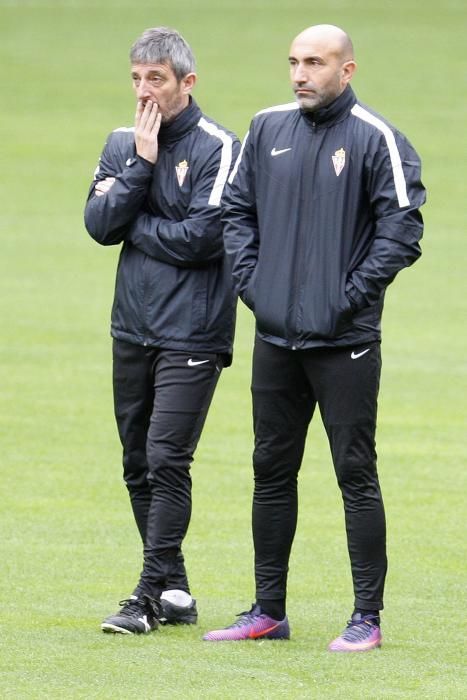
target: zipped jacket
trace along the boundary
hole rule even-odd
[[[135,153],[134,128],[120,128],[110,134],[101,155],[85,208],[85,224],[90,235],[101,245],[122,245],[118,266],[111,322],[111,335],[115,338],[136,344],[177,350],[214,352],[231,356],[234,330],[235,299],[223,244],[219,203],[224,186],[240,146],[236,136],[202,114],[195,101],[191,99],[189,105],[169,124],[161,128],[158,137],[159,151],[155,166]],[[115,177],[116,181],[107,193],[100,197],[95,194],[95,183],[107,177]]]
[[[420,179],[420,160],[408,140],[380,116],[359,103],[349,85],[332,104],[313,113],[302,111],[295,102],[263,110],[254,117],[225,191],[222,203],[225,247],[232,262],[235,287],[243,301],[254,311],[258,334],[265,340],[284,347],[302,349],[323,346],[345,346],[379,339],[385,289],[401,269],[412,264],[421,254],[419,243],[424,225],[418,208],[425,202],[425,191]]]

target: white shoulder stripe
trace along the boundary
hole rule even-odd
[[[219,205],[225,183],[227,179],[231,165],[232,159],[232,148],[233,140],[231,136],[214,124],[201,117],[198,124],[202,129],[211,135],[221,140],[222,144],[221,158],[219,168],[208,203],[210,205],[215,206]]]
[[[230,185],[232,183],[235,177],[239,167],[242,157],[245,146],[249,135],[249,131],[248,131],[244,138],[239,154],[235,163],[234,168],[233,168],[228,181]]]
[[[298,105],[295,101],[291,103],[283,104],[270,107],[262,110],[256,113],[255,117],[259,115],[267,113],[274,112],[290,111],[298,109]],[[236,175],[242,159],[243,154],[249,135],[249,130],[245,136],[242,143],[241,149],[228,181],[230,185],[232,183]]]
[[[115,132],[134,132],[135,128],[134,126],[132,127],[120,127],[113,130]]]
[[[406,182],[403,170],[400,156],[395,139],[394,134],[387,124],[377,117],[356,103],[351,111],[354,116],[375,126],[378,130],[382,132],[386,140],[390,156],[394,181],[399,207],[409,206],[410,204],[407,194]]]
[[[263,109],[257,113],[257,115],[272,112],[289,111],[298,109],[298,103],[293,102],[291,103],[282,104]]]

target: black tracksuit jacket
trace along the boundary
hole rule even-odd
[[[123,244],[119,259],[110,331],[114,338],[136,344],[177,350],[215,352],[231,356],[234,330],[235,300],[223,244],[219,202],[227,178],[240,147],[237,137],[202,114],[195,101],[190,99],[190,105],[158,133],[159,155],[155,165],[136,155],[133,128],[118,129],[111,133],[105,145],[89,194],[85,210],[85,224],[90,235],[101,245]],[[108,193],[99,197],[94,194],[96,182],[114,176],[116,181]]]
[[[236,289],[242,299],[255,313],[259,337],[278,346],[296,349],[353,345],[380,339],[380,325],[385,290],[399,270],[412,264],[421,254],[419,243],[424,228],[419,208],[425,202],[425,191],[420,179],[420,160],[408,140],[377,114],[360,104],[349,85],[332,104],[313,113],[301,111],[296,103],[274,107],[258,113],[252,121],[222,200],[225,247],[232,263]]]

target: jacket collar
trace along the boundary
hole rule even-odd
[[[190,95],[190,100],[188,106],[184,109],[169,123],[161,126],[158,136],[159,143],[166,145],[177,141],[194,128],[199,121],[202,115],[201,111],[194,99]]]
[[[303,117],[313,126],[329,126],[334,123],[339,121],[346,116],[357,100],[352,88],[348,85],[342,93],[332,102],[328,105],[312,112],[303,110],[300,111]]]

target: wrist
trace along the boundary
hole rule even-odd
[[[136,156],[136,161],[137,161],[143,164],[147,167],[151,167],[152,168],[155,164],[156,160],[153,161],[142,155],[137,153]]]

